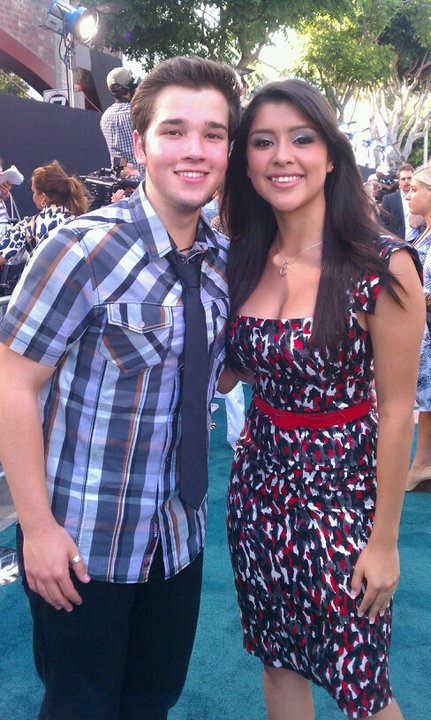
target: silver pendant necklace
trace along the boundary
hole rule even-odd
[[[309,250],[322,244],[322,240],[316,243],[301,250],[297,253],[290,259],[288,260],[282,255],[279,243],[278,233],[276,239],[278,253],[283,261],[279,270],[279,274],[283,277],[287,275],[288,266],[293,264],[300,255]]]

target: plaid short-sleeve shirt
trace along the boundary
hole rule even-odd
[[[110,155],[112,166],[115,158],[127,157],[129,163],[135,165],[142,175],[145,171],[145,167],[137,162],[134,154],[133,141],[133,131],[130,112],[131,106],[130,102],[115,102],[105,110],[100,119],[100,126],[106,141]]]
[[[194,559],[204,545],[206,502],[198,512],[183,504],[179,498],[176,458],[181,432],[181,386],[184,328],[182,289],[165,255],[171,250],[170,239],[140,187],[131,198],[75,219],[38,246],[14,293],[0,328],[0,341],[27,358],[57,368],[41,394],[46,458],[47,483],[55,519],[69,531],[86,562],[91,578],[123,583],[146,581],[157,542],[162,542],[166,578],[176,574]],[[228,308],[226,279],[227,239],[213,231],[201,217],[195,243],[196,251],[206,250],[201,273],[201,297],[206,311],[209,353],[208,401],[209,405],[224,356],[224,336]]]

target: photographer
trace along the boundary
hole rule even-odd
[[[145,169],[135,160],[132,138],[132,128],[130,114],[130,104],[139,80],[134,79],[132,71],[123,67],[116,67],[107,74],[107,82],[108,88],[115,101],[102,115],[100,122],[100,126],[107,144],[111,159],[112,168],[118,158],[126,157],[128,162],[137,168],[141,175]]]

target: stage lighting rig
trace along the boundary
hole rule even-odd
[[[45,21],[41,27],[60,35],[59,54],[66,67],[67,88],[70,106],[75,107],[75,98],[73,86],[73,72],[75,65],[75,42],[82,45],[91,46],[97,35],[99,29],[100,17],[98,10],[81,7],[75,7],[63,0],[52,0]]]
[[[77,7],[72,6],[67,2],[59,0],[52,0],[46,19],[42,27],[58,34],[63,38],[71,38],[89,46],[95,38],[99,28],[100,17],[97,9],[89,9],[81,6]]]

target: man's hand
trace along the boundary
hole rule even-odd
[[[24,563],[28,585],[32,591],[37,593],[57,610],[63,609],[69,612],[73,610],[73,606],[82,604],[82,599],[71,581],[70,570],[74,572],[78,580],[84,584],[90,581],[84,562],[80,558],[79,550],[66,530],[54,522],[47,527],[24,534]]]
[[[10,182],[3,182],[5,183],[0,183],[0,199],[4,200],[8,199],[10,192],[10,190],[12,186]]]
[[[123,199],[125,196],[126,198],[126,194],[125,190],[120,188],[116,192],[112,194],[111,199],[111,203],[116,202]]]

